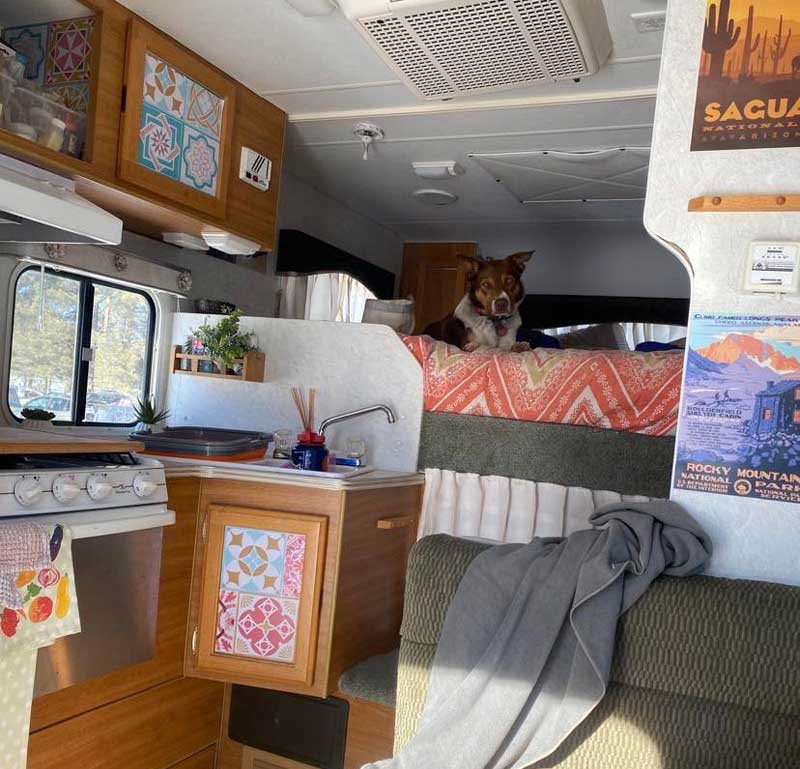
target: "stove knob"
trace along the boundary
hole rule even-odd
[[[133,480],[133,489],[136,496],[143,498],[151,496],[158,488],[157,484],[146,475],[140,473],[135,476]]]
[[[22,478],[16,482],[14,489],[14,493],[17,500],[20,504],[27,507],[33,505],[38,501],[42,494],[42,489],[37,478]]]
[[[53,483],[52,489],[54,497],[61,503],[68,503],[77,498],[80,493],[80,486],[74,477],[66,476],[58,476]]]
[[[95,501],[103,500],[111,494],[113,490],[112,486],[108,481],[106,476],[101,474],[92,474],[87,481],[87,492],[90,498]]]

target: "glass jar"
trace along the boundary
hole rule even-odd
[[[64,140],[66,125],[64,121],[54,117],[51,119],[49,128],[40,134],[39,139],[40,143],[52,150],[57,151],[61,151]]]

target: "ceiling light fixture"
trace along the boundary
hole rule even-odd
[[[456,194],[443,190],[431,188],[419,189],[413,192],[412,196],[422,204],[433,207],[441,207],[451,205],[457,202],[458,198]]]
[[[455,161],[425,161],[423,162],[412,162],[412,167],[415,174],[420,177],[426,179],[443,180],[465,174],[465,169]]]
[[[304,17],[317,17],[329,15],[338,7],[337,3],[332,0],[284,0],[288,5]]]
[[[385,134],[383,130],[375,124],[365,122],[361,122],[356,124],[353,132],[355,136],[359,138],[363,146],[363,153],[362,158],[364,161],[368,160],[369,154],[369,149],[374,142],[385,138]]]

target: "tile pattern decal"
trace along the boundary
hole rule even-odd
[[[145,64],[143,100],[181,120],[183,116],[188,84],[187,79],[171,65],[146,52]]]
[[[3,40],[16,51],[27,58],[24,74],[24,78],[42,84],[44,77],[44,67],[47,45],[48,25],[43,25],[9,28],[4,31]]]
[[[10,27],[3,30],[2,40],[27,58],[24,78],[45,88],[61,98],[67,107],[84,114],[88,112],[91,71],[92,36],[95,26],[95,17],[91,16],[35,25]]]
[[[198,129],[217,139],[221,136],[222,100],[195,82],[191,81],[186,112],[186,121]]]
[[[219,143],[194,130],[187,125],[185,129],[183,147],[183,156],[181,168],[181,181],[188,185],[204,191],[213,189],[218,169],[219,151]]]
[[[302,584],[306,539],[304,535],[237,527],[224,527],[216,632],[214,648],[215,653],[242,655],[291,663],[295,659],[296,627]]]
[[[145,61],[142,112],[140,122],[139,163],[197,190],[212,196],[216,195],[219,174],[220,138],[224,101],[168,63],[147,51]],[[148,127],[155,124],[174,126],[169,139],[178,139],[177,166],[154,162],[151,139],[156,129]],[[170,142],[169,153],[174,151]],[[164,116],[163,121],[156,113]]]
[[[49,86],[75,82],[87,82],[89,78],[91,36],[94,24],[94,17],[56,22],[49,24],[47,64],[45,75],[45,84]]]
[[[176,180],[180,179],[180,158],[183,133],[183,124],[177,120],[160,111],[148,104],[144,104],[142,110],[142,118],[139,131],[138,162],[143,165],[159,173]]]

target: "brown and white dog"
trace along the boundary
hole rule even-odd
[[[452,314],[428,326],[424,333],[470,352],[483,346],[518,352],[531,349],[527,343],[517,343],[516,334],[522,323],[518,308],[526,294],[520,278],[534,251],[516,253],[504,259],[487,261],[472,257],[458,257],[464,262],[467,269],[468,290]]]

